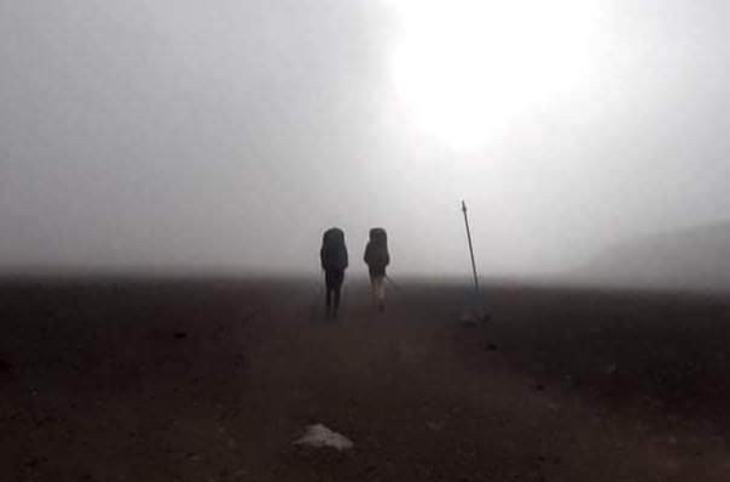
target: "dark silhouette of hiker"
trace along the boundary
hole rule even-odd
[[[366,246],[364,257],[364,261],[368,266],[373,293],[373,297],[380,311],[384,311],[385,307],[385,288],[386,268],[390,261],[387,243],[387,234],[384,228],[372,228],[369,233],[369,240]]]
[[[344,232],[338,228],[331,228],[324,232],[322,247],[320,252],[321,266],[325,273],[326,293],[326,308],[328,317],[337,317],[340,304],[341,293],[341,289],[344,279],[345,270],[348,266],[348,254],[346,249]]]

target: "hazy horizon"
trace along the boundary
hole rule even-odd
[[[468,275],[470,267],[460,201],[468,202],[477,260],[482,276],[521,276],[571,272],[620,243],[651,235],[730,220],[730,28],[730,4],[720,1],[617,1],[495,2],[390,0],[341,2],[334,0],[171,1],[106,3],[90,0],[48,2],[11,0],[0,5],[0,273],[27,268],[91,271],[168,270],[317,273],[321,233],[332,225],[345,229],[352,273],[364,273],[362,255],[370,226],[388,229],[394,274]]]

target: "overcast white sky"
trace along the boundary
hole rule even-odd
[[[354,269],[362,271],[360,260],[369,226],[383,225],[390,233],[394,272],[459,273],[470,269],[459,203],[463,197],[469,203],[478,262],[483,273],[522,273],[571,270],[612,243],[649,232],[714,222],[730,214],[730,3],[723,0],[554,1],[500,2],[384,0],[125,0],[0,0],[0,267],[259,269],[316,273],[321,230],[334,224],[345,229]]]

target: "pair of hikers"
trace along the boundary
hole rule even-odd
[[[320,251],[321,266],[325,273],[326,295],[326,308],[328,317],[332,316],[336,317],[339,309],[341,294],[341,288],[344,281],[345,270],[348,266],[348,256],[344,233],[340,228],[331,228],[324,232],[322,247]],[[382,228],[372,228],[369,233],[369,238],[364,255],[364,260],[368,267],[374,299],[380,311],[383,312],[385,308],[385,286],[386,268],[390,261],[387,243],[387,232]]]

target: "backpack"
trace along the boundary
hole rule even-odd
[[[387,243],[387,234],[384,228],[372,228],[369,233],[369,241],[366,248],[364,260],[368,266],[372,268],[383,269],[389,264],[389,255]]]
[[[320,251],[321,265],[323,269],[327,271],[334,270],[345,270],[348,266],[348,256],[345,241],[344,232],[338,228],[331,228],[324,232],[323,237],[322,247]]]

